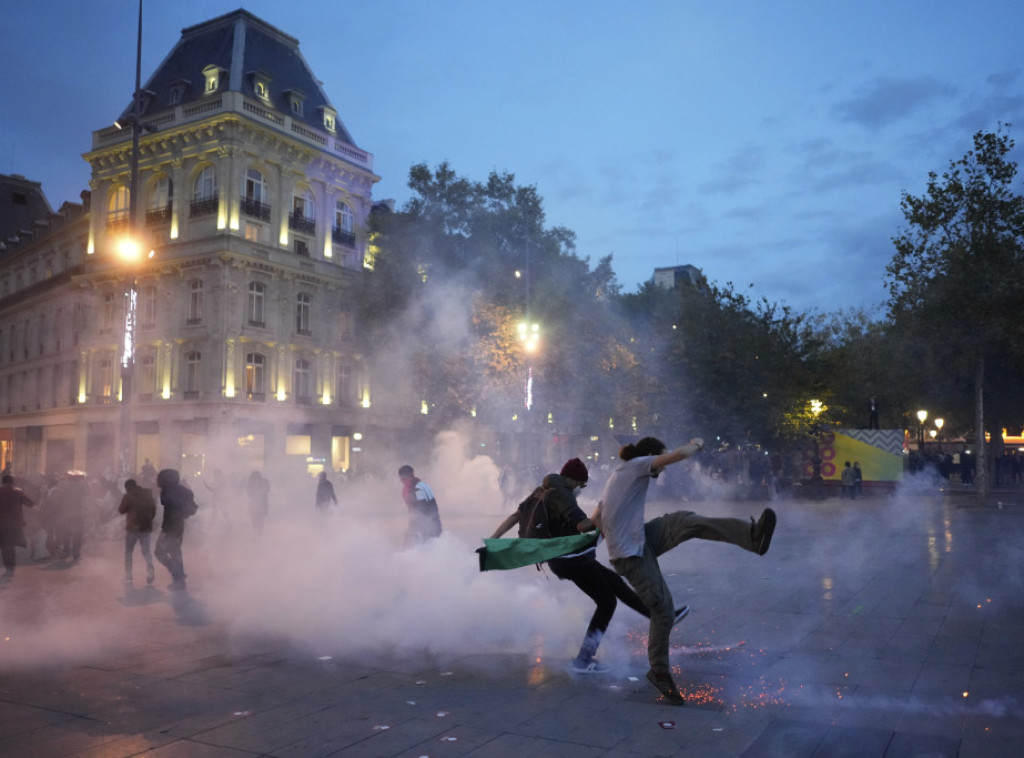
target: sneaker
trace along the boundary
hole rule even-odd
[[[674,624],[677,624],[685,618],[688,614],[690,610],[688,604],[683,606],[675,610]]]
[[[186,590],[186,584],[184,579],[172,581],[166,588],[171,591],[182,591]]]
[[[770,508],[766,508],[762,513],[759,520],[754,524],[751,516],[752,525],[751,528],[755,552],[762,556],[766,554],[769,548],[777,520],[774,510]]]
[[[685,699],[678,690],[671,676],[668,672],[659,673],[649,670],[646,675],[649,682],[661,693],[663,697],[669,704],[678,705],[685,705]]]
[[[571,663],[571,670],[576,673],[587,674],[603,674],[610,671],[610,667],[600,663],[595,658],[585,663],[575,659]]]

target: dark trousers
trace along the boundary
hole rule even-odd
[[[18,530],[4,528],[0,528],[0,555],[2,559],[3,566],[9,573],[13,573],[16,563],[16,547],[20,536]]]
[[[548,563],[553,573],[561,579],[571,581],[597,604],[587,631],[588,639],[595,632],[604,632],[612,619],[618,599],[646,618],[649,618],[649,611],[640,598],[619,575],[596,560],[566,565],[553,561]]]
[[[157,540],[153,553],[155,558],[168,569],[174,581],[184,580],[185,574],[183,565],[182,550],[183,535],[173,535],[162,531]]]

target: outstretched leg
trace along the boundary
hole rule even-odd
[[[645,524],[645,542],[657,557],[689,539],[700,539],[725,542],[762,555],[767,552],[775,526],[776,518],[774,511],[769,508],[764,510],[759,520],[755,522],[732,518],[707,517],[688,511],[679,511],[655,518]]]

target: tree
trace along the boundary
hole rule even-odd
[[[978,494],[982,503],[987,497],[985,388],[991,386],[991,369],[1011,365],[1005,358],[1024,348],[1024,325],[1019,315],[1024,304],[1024,199],[1012,189],[1018,165],[1008,158],[1015,144],[1001,129],[995,133],[977,132],[973,139],[974,147],[940,176],[931,171],[925,193],[919,197],[904,193],[901,204],[907,228],[893,240],[897,252],[886,269],[890,316],[907,345],[921,349],[921,365],[929,371],[948,375],[955,380],[971,377],[975,401],[975,432],[978,444]],[[1001,424],[987,427],[1000,439]]]

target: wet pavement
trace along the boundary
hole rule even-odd
[[[977,507],[968,494],[923,492],[851,501],[775,501],[780,523],[771,550],[763,559],[728,546],[695,541],[681,546],[660,560],[676,599],[693,610],[672,634],[674,674],[689,702],[683,708],[663,704],[646,680],[645,625],[621,607],[601,651],[613,669],[608,675],[571,675],[565,666],[575,649],[552,651],[465,645],[464,654],[418,654],[365,640],[359,650],[325,639],[299,644],[285,635],[249,632],[215,598],[212,540],[186,539],[189,591],[169,592],[166,572],[159,565],[156,587],[121,587],[121,544],[115,534],[88,542],[80,565],[51,561],[19,566],[15,580],[0,588],[0,756],[118,757],[339,756],[698,756],[1017,757],[1024,747],[1024,499],[1015,493],[995,494],[992,506]],[[467,559],[501,514],[446,516],[446,529],[465,537]],[[755,516],[765,503],[704,501],[687,506],[707,515]],[[590,614],[586,600],[570,587],[559,596]],[[372,565],[353,582],[374,582]],[[669,509],[656,502],[648,507],[649,518]],[[519,569],[524,581],[534,581],[533,569]]]

